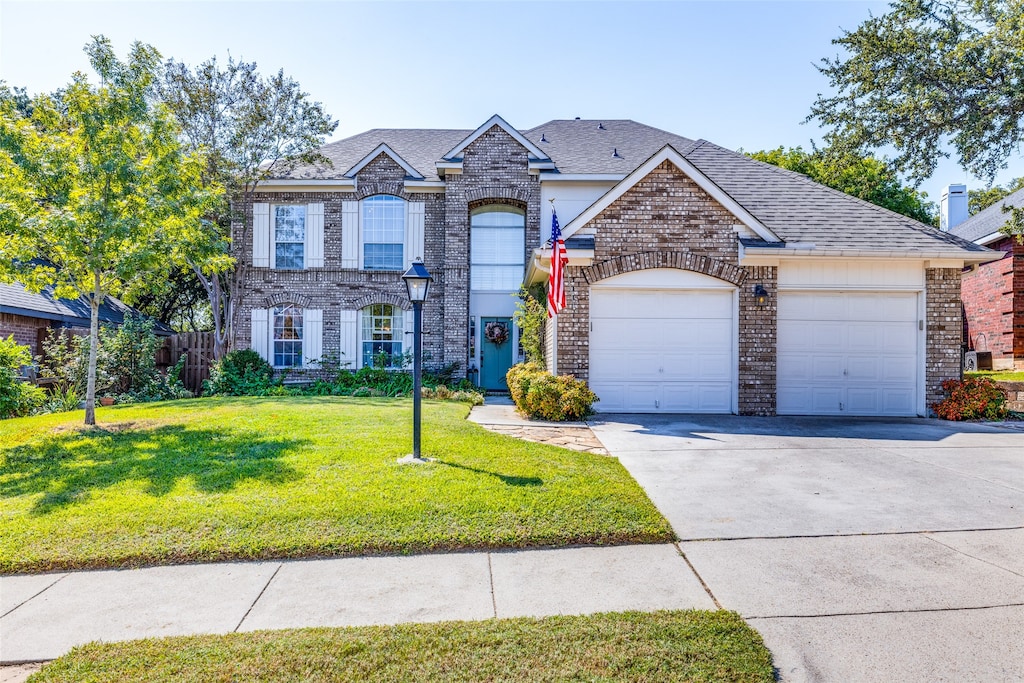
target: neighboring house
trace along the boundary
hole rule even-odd
[[[34,294],[29,292],[19,284],[0,284],[0,337],[4,338],[13,335],[17,343],[29,346],[34,356],[42,353],[42,342],[50,328],[72,328],[76,333],[87,334],[90,326],[90,306],[88,298],[84,296],[74,300],[55,298],[51,287]],[[137,310],[108,295],[98,310],[100,324],[120,325],[127,314],[140,314]],[[174,331],[164,323],[156,322],[154,330],[158,335],[171,335]]]
[[[1005,205],[1024,208],[1024,190],[1019,190],[961,222],[953,218],[950,232],[964,239],[1000,252],[997,260],[973,266],[963,274],[961,293],[963,301],[968,351],[991,351],[994,369],[1024,368],[1024,247],[1016,239],[999,232],[1009,217],[1002,210]]]
[[[420,255],[435,279],[424,309],[424,348],[431,366],[458,364],[458,373],[489,389],[504,389],[504,372],[522,356],[512,318],[518,285],[546,281],[552,206],[557,210],[570,257],[566,281],[568,308],[547,325],[547,362],[551,371],[587,379],[601,400],[596,407],[604,411],[856,415],[924,415],[941,394],[940,382],[960,374],[960,273],[963,266],[992,258],[987,249],[702,140],[692,140],[628,120],[557,120],[520,132],[496,115],[475,130],[374,130],[322,147],[333,169],[299,168],[287,177],[266,181],[250,206],[252,234],[235,225],[236,257],[252,267],[240,308],[244,321],[236,345],[252,347],[279,368],[310,366],[321,357],[337,357],[354,369],[370,363],[377,353],[396,354],[410,349],[411,314],[400,275]],[[510,341],[496,345],[484,333],[493,321],[511,329]]]

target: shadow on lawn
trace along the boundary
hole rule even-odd
[[[160,496],[170,493],[179,481],[190,480],[197,489],[205,493],[226,492],[247,479],[279,484],[295,480],[303,476],[292,467],[278,462],[282,456],[307,443],[305,439],[265,439],[251,433],[236,434],[229,431],[173,425],[152,428],[134,427],[130,424],[78,430],[47,436],[42,440],[0,452],[6,461],[0,469],[0,496],[5,497],[44,493],[33,506],[32,513],[41,515],[72,504],[86,502],[92,494],[127,480],[142,481],[147,495]]]
[[[537,477],[527,477],[507,475],[455,463],[443,461],[438,459],[437,464],[478,473],[489,475],[497,478],[507,485],[512,486],[539,486],[543,485],[543,480]]]

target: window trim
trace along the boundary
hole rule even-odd
[[[398,345],[398,351],[396,355],[393,345],[391,353],[392,364],[383,369],[390,370],[402,370],[401,364],[396,365],[392,363],[396,357],[400,357],[406,352],[405,335],[405,312],[401,307],[391,303],[383,302],[376,302],[358,309],[358,343],[359,367],[373,367],[373,353],[367,359],[365,351],[365,344],[371,344],[371,349],[375,342]],[[372,322],[374,318],[384,319],[384,315],[378,316],[371,311],[377,306],[382,307],[389,307],[391,311],[389,318],[391,321],[390,340],[367,339],[365,335],[367,328],[365,321],[368,314],[371,318],[371,337],[373,329]]]
[[[299,202],[270,203],[269,218],[269,228],[271,245],[270,254],[270,266],[271,270],[294,271],[308,270],[308,265],[306,255],[307,247],[306,242],[309,238],[308,221],[308,204]],[[303,225],[303,238],[301,242],[281,242],[281,244],[302,244],[302,268],[282,268],[277,263],[277,247],[278,243],[276,231],[276,223],[277,215],[275,210],[279,207],[302,207]]]
[[[269,315],[269,353],[271,365],[275,369],[291,369],[304,367],[305,331],[305,309],[294,303],[284,303],[270,308]],[[298,332],[298,336],[293,338],[277,338],[277,317],[289,309],[293,309],[298,312],[299,324],[295,326],[293,317],[293,326]],[[284,354],[297,359],[297,364],[277,365],[277,341],[292,343],[298,342],[299,349],[297,356],[293,353]]]
[[[469,257],[470,273],[469,281],[470,290],[476,292],[500,293],[517,291],[525,274],[526,262],[526,211],[516,205],[493,202],[476,207],[470,211],[469,221],[470,239]],[[516,263],[478,263],[473,260],[473,217],[489,213],[504,213],[518,215],[522,220],[521,226],[477,226],[477,229],[519,231],[522,241],[522,249],[519,256],[521,260]],[[473,288],[473,270],[480,267],[509,268],[520,268],[519,278],[520,283],[511,289]],[[499,206],[501,210],[495,210]]]
[[[399,196],[385,192],[381,192],[360,199],[358,203],[358,229],[359,233],[358,248],[359,270],[370,272],[400,272],[404,270],[407,259],[406,251],[408,238],[409,222],[408,209],[409,201]],[[401,239],[397,242],[372,242],[368,244],[392,245],[397,244],[401,247],[401,254],[398,267],[394,268],[367,268],[366,263],[366,255],[365,250],[367,243],[365,237],[366,225],[364,212],[366,203],[382,197],[390,198],[402,203],[402,220]]]

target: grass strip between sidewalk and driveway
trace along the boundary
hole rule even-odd
[[[466,420],[468,405],[429,401],[423,404],[423,454],[437,460],[425,465],[401,465],[396,461],[411,449],[411,400],[285,397],[277,398],[212,398],[97,409],[98,428],[82,427],[82,412],[0,420],[0,573],[215,561],[561,545],[673,541],[672,528],[616,459],[557,448],[492,433]]]
[[[774,680],[771,656],[758,634],[733,612],[677,611],[649,613],[623,613],[389,626],[268,631],[217,636],[195,636],[84,645],[47,665],[29,679],[30,683],[160,681],[396,681],[666,681],[767,683]]]

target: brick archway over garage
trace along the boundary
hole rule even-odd
[[[728,262],[689,252],[642,252],[633,254],[628,254],[604,261],[600,263],[581,268],[580,273],[588,286],[608,278],[635,271],[662,268],[670,268],[691,271],[707,275],[730,283],[738,287],[743,284],[747,277],[747,272],[742,268]]]

